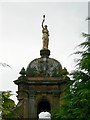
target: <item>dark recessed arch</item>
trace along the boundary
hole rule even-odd
[[[51,111],[51,107],[50,103],[47,99],[44,99],[40,100],[40,101],[37,106],[37,116],[38,116],[40,112],[47,112],[45,111],[50,112]]]

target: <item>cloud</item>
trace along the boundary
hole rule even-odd
[[[39,115],[40,120],[41,119],[46,118],[50,119],[48,118],[51,118],[51,114],[48,112],[41,112]]]

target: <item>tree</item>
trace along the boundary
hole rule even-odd
[[[11,91],[6,91],[2,92],[2,95],[0,97],[2,98],[0,98],[2,101],[2,103],[0,107],[2,111],[2,117],[3,119],[7,119],[13,111],[13,110],[16,106],[14,101],[11,99],[10,98],[12,94],[11,95]]]
[[[78,120],[90,120],[90,103],[89,105],[90,101],[90,34],[87,34],[83,33],[82,35],[86,38],[85,42],[82,43],[78,46],[82,48],[82,51],[79,51],[74,54],[80,54],[80,59],[77,59],[77,67],[76,69],[71,75],[73,79],[72,82],[73,80],[72,87],[70,84],[70,87],[67,87],[67,90],[64,97],[60,99],[64,99],[64,102],[60,105],[59,110],[55,115],[56,120],[73,120],[71,119]]]
[[[4,67],[8,67],[11,68],[10,65],[9,65],[5,63],[0,63],[0,65]]]

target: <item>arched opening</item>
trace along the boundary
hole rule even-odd
[[[37,115],[39,119],[39,114],[42,113],[44,113],[49,112],[50,114],[51,108],[49,101],[45,99],[43,99],[38,103],[37,110]]]

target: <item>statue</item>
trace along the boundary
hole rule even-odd
[[[42,31],[43,37],[42,35],[43,45],[43,49],[48,49],[49,39],[49,32],[47,28],[47,25],[43,26],[43,24],[45,20],[45,15],[43,15],[42,28],[43,28]]]

